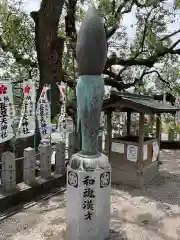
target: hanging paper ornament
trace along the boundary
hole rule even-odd
[[[39,99],[38,101],[37,108],[36,112],[39,129],[41,135],[41,139],[45,138],[50,137],[52,131],[51,118],[51,104],[47,97],[47,92],[50,88],[51,87],[46,85],[44,86]]]
[[[36,88],[35,83],[31,82],[33,81],[28,81],[23,84],[23,89],[24,99],[21,111],[21,116],[18,128],[18,131],[16,135],[16,138],[26,138],[34,135],[35,133],[35,126],[36,128],[35,121],[35,112],[36,94]]]
[[[15,110],[13,96],[12,88],[12,84],[9,82],[0,82],[0,125],[0,143],[5,142],[13,138],[14,136],[13,123],[15,115]]]

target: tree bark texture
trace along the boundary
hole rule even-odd
[[[55,83],[61,81],[61,75],[62,59],[64,48],[64,39],[58,35],[58,30],[60,18],[62,11],[64,0],[42,0],[40,10],[36,12],[32,12],[31,15],[35,23],[35,42],[37,54],[38,63],[39,65],[40,77],[39,90],[37,95],[37,99],[39,98],[42,88],[44,84],[51,84],[51,92],[49,96],[51,103],[51,112],[53,119],[57,112],[57,103],[59,100],[59,90]]]

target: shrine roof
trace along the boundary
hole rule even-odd
[[[176,113],[176,111],[180,110],[180,109],[176,108],[173,106],[166,103],[164,103],[154,99],[152,96],[135,94],[130,93],[126,93],[113,90],[111,90],[110,97],[109,99],[105,100],[103,106],[103,110],[107,109],[118,109],[122,111],[123,112],[135,112],[154,113]]]

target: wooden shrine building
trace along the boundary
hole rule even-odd
[[[110,95],[110,98],[105,100],[103,106],[103,110],[106,115],[107,113],[107,136],[105,146],[105,152],[109,157],[110,163],[112,167],[112,183],[123,183],[135,186],[141,187],[149,181],[153,179],[157,174],[158,176],[160,162],[159,161],[159,150],[161,134],[161,113],[170,113],[175,114],[178,109],[158,101],[149,96],[134,94],[118,92],[113,90]],[[116,110],[127,113],[127,132],[126,136],[122,136],[112,137],[112,112]],[[145,137],[144,124],[144,114],[155,115],[156,119],[156,137]],[[131,113],[134,112],[139,113],[139,131],[138,136],[134,134],[130,133],[131,125]]]

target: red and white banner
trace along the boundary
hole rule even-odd
[[[66,96],[67,86],[64,82],[60,82],[62,83],[57,83],[57,85],[59,88],[61,95],[63,99],[64,102],[66,100]]]
[[[41,136],[42,140],[44,138],[50,137],[52,131],[51,116],[51,104],[49,100],[48,99],[47,95],[47,91],[50,90],[50,86],[44,85],[46,86],[44,86],[39,99],[38,102],[36,112],[39,129]]]
[[[19,124],[17,133],[16,134],[16,138],[26,138],[34,135],[35,133],[36,126],[35,121],[36,115],[35,111],[36,103],[36,87],[35,82],[29,81],[26,82],[24,82],[23,87],[23,89],[24,99],[21,111],[21,116]]]
[[[0,143],[6,142],[7,141],[13,138],[14,136],[13,124],[15,115],[15,108],[14,104],[13,95],[12,84],[9,82],[0,82]]]

